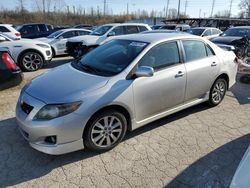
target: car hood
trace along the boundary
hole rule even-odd
[[[211,41],[217,44],[220,44],[218,43],[222,44],[226,44],[230,45],[233,41],[242,39],[244,37],[230,36],[222,36],[218,37],[211,39]]]
[[[83,35],[85,36],[81,36],[73,37],[67,40],[70,42],[83,42],[83,45],[88,45],[86,46],[90,45],[93,45],[98,44],[98,40],[100,39],[100,36],[88,35]]]
[[[249,174],[250,172],[250,146],[244,155],[239,165],[233,178],[231,183],[230,188],[249,188],[250,182]]]
[[[30,44],[44,44],[47,45],[45,44],[49,45],[47,43],[40,41],[36,39],[25,39],[21,38],[20,40],[15,40],[14,39],[13,44],[17,45]]]
[[[55,40],[53,39],[55,38],[48,38],[45,37],[41,38],[37,38],[38,41],[41,41],[46,43],[50,43]]]
[[[25,92],[34,97],[48,104],[65,103],[74,101],[81,100],[84,94],[91,92],[105,86],[110,78],[98,76],[82,72],[72,67],[70,63],[51,70],[32,80],[25,90]]]

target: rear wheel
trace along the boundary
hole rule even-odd
[[[216,105],[220,104],[224,97],[227,89],[227,83],[225,79],[221,78],[220,78],[216,80],[212,87],[210,91],[209,97],[209,101],[208,101],[210,106],[218,106]]]
[[[31,72],[31,71],[35,71],[39,69],[43,66],[44,62],[43,58],[39,53],[31,51],[25,53],[21,56],[19,64],[20,66],[23,70]]]
[[[125,135],[127,128],[127,122],[125,116],[121,113],[117,111],[112,110],[108,110],[97,114],[92,119],[87,126],[83,136],[84,142],[87,148],[94,151],[101,152],[107,151],[113,148],[121,142]]]

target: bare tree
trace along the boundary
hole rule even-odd
[[[25,0],[17,0],[18,5],[18,9],[22,12],[25,10],[25,6],[24,8],[25,4]]]
[[[240,4],[239,5],[240,9],[246,12],[247,18],[250,18],[250,0],[241,0]]]

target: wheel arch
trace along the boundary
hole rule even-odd
[[[132,129],[131,115],[127,109],[123,106],[122,105],[112,104],[113,105],[109,105],[101,108],[94,113],[93,114],[89,119],[87,122],[85,128],[84,126],[83,135],[84,135],[86,130],[86,126],[89,126],[89,124],[93,119],[96,115],[104,111],[109,110],[116,110],[122,113],[125,117],[127,121],[127,127],[130,132]]]
[[[19,54],[17,59],[17,63],[19,66],[21,58],[25,53],[30,52],[35,52],[39,54],[39,56],[40,54],[43,60],[43,62],[45,62],[45,58],[43,54],[38,50],[30,48],[31,49],[26,49]]]
[[[226,80],[227,84],[227,91],[229,88],[229,77],[227,73],[222,73],[216,78],[213,84],[217,81],[216,80],[219,80],[217,79],[222,78]]]

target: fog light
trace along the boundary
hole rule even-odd
[[[47,136],[44,141],[47,143],[52,144],[56,144],[56,136]]]

